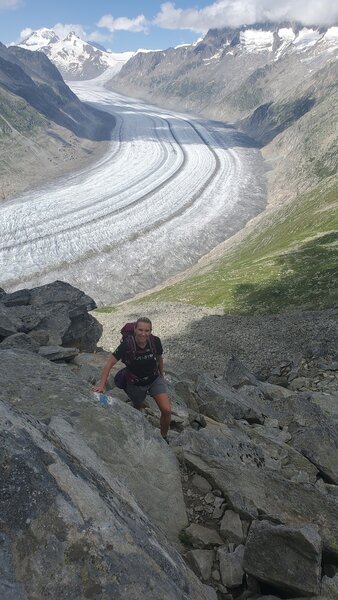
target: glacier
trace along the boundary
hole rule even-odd
[[[191,266],[216,246],[243,228],[247,222],[264,209],[266,204],[265,167],[259,149],[245,136],[229,125],[174,112],[121,96],[104,88],[104,84],[109,74],[105,73],[94,80],[68,83],[80,99],[114,115],[116,123],[108,153],[91,167],[2,203],[0,207],[0,262],[1,284],[8,292],[57,280],[67,281],[93,296],[99,305],[116,303],[149,289]]]

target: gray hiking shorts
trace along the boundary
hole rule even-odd
[[[168,392],[167,387],[162,377],[158,376],[153,382],[147,385],[142,386],[138,386],[128,383],[127,384],[126,392],[135,407],[138,408],[143,404],[148,393],[152,397],[156,396],[159,394],[166,393]]]

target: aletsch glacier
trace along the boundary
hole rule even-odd
[[[58,279],[65,280],[83,289],[102,304],[115,303],[153,286],[193,264],[204,254],[239,230],[265,206],[264,164],[259,152],[246,137],[222,123],[194,118],[164,110],[122,97],[106,90],[103,85],[108,74],[95,80],[71,83],[72,89],[81,99],[115,115],[116,123],[109,152],[91,168],[6,202],[0,205],[0,262],[1,284],[8,292],[23,287],[40,285]]]

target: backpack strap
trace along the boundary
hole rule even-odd
[[[128,335],[125,339],[126,344],[127,342],[128,349],[125,357],[125,361],[124,361],[127,366],[130,364],[135,357],[136,353],[136,343],[133,335]]]
[[[150,346],[152,350],[154,357],[156,361],[157,364],[158,362],[158,357],[156,343],[155,338],[156,337],[151,334],[149,340]]]

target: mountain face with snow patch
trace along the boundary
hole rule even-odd
[[[258,25],[236,29],[227,28],[210,30],[202,41],[194,45],[175,48],[145,54],[139,53],[129,60],[111,82],[111,89],[133,96],[140,97],[175,108],[197,111],[201,114],[233,120],[246,116],[265,99],[264,86],[252,86],[252,79],[264,79],[263,73],[278,71],[281,65],[289,65],[290,69],[288,73],[289,85],[293,86],[297,77],[318,70],[329,62],[334,62],[338,54],[338,26],[327,29],[298,27],[289,25],[256,24]],[[279,90],[276,81],[276,96],[284,90]],[[291,76],[294,68],[296,77]],[[270,99],[270,90],[267,95]]]
[[[96,77],[108,69],[112,76],[119,72],[123,65],[135,54],[134,52],[114,53],[105,51],[90,43],[83,41],[73,32],[69,33],[65,38],[60,39],[52,29],[42,28],[29,35],[19,46],[27,50],[44,52],[55,65],[66,80],[88,80]]]
[[[64,82],[58,70],[42,52],[31,52],[15,46],[7,47],[0,43],[0,154],[2,158],[0,162],[0,201],[18,192],[29,188],[29,186],[77,168],[82,168],[93,160],[95,152],[105,146],[110,139],[115,122],[114,117],[82,103]]]
[[[289,25],[258,24],[250,27],[213,29],[198,44],[133,56],[107,85],[112,90],[173,109],[184,110],[210,118],[233,122],[256,141],[272,167],[269,173],[270,195],[273,199],[290,197],[320,182],[323,177],[330,177],[336,172],[337,136],[332,126],[338,119],[337,77],[338,27],[323,28]]]

